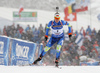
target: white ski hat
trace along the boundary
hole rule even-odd
[[[55,13],[54,18],[59,19],[60,19],[60,14],[59,13]]]

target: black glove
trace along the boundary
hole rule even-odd
[[[72,35],[69,35],[69,38],[71,42],[71,39]]]
[[[73,37],[71,36],[73,35],[69,35],[69,38]]]
[[[45,41],[47,41],[48,37],[48,36],[45,35]]]

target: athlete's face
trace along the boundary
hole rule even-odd
[[[60,20],[60,18],[55,18],[55,22],[58,23]]]

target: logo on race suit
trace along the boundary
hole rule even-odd
[[[52,34],[59,35],[63,33],[63,29],[59,30],[55,30],[51,32],[54,33]]]
[[[55,33],[55,35],[59,35],[60,33],[58,29]]]
[[[51,26],[54,27],[62,27],[62,25],[53,25],[55,26]]]
[[[3,54],[4,42],[0,41],[0,54]]]
[[[28,58],[29,47],[25,46],[22,46],[17,43],[16,46],[16,56],[20,57],[24,57]]]

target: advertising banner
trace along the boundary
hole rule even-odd
[[[13,12],[13,20],[16,22],[37,22],[37,12],[21,12],[19,16],[19,12]]]
[[[22,65],[29,64],[33,63],[34,59],[35,52],[36,46],[36,44],[34,43],[30,43],[25,41],[17,40],[13,39],[12,43],[12,47],[11,60],[11,65]]]
[[[1,36],[0,37],[0,65],[4,65],[8,66],[8,62],[9,58],[8,56],[9,48],[9,38]]]

